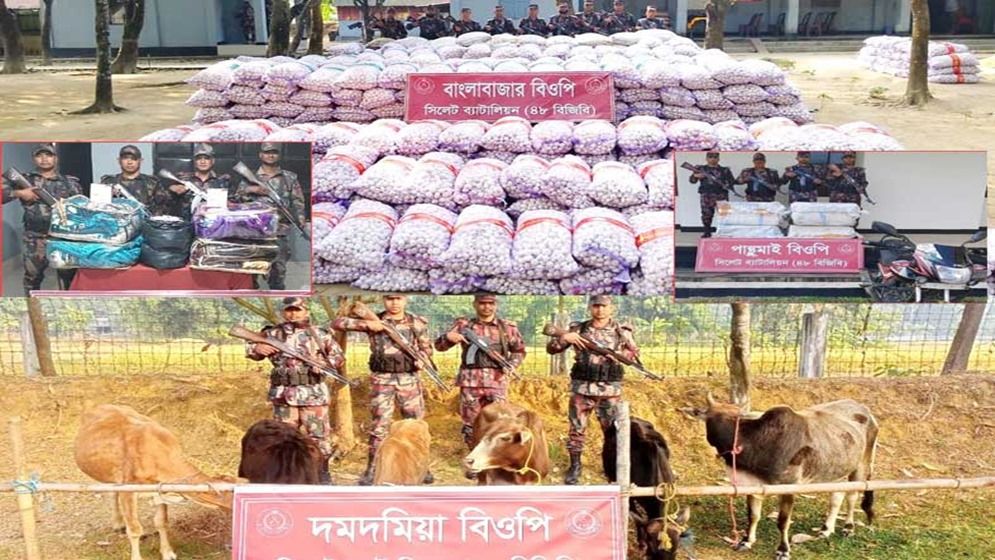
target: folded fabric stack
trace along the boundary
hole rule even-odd
[[[792,224],[788,232],[788,237],[813,238],[856,238],[860,236],[855,229],[863,211],[857,204],[849,203],[826,203],[796,202],[791,204],[790,215]]]
[[[780,202],[739,202],[719,201],[716,208],[716,237],[743,238],[772,238],[785,236],[782,230],[787,224],[787,210]]]
[[[956,84],[980,82],[981,63],[966,45],[958,43],[929,41],[927,54],[928,78],[929,82]],[[878,36],[866,39],[858,57],[859,62],[868,69],[901,77],[908,77],[911,57],[911,38]]]
[[[226,241],[205,239],[197,239],[192,243],[190,258],[190,266],[195,269],[212,270],[252,274],[268,274],[272,262],[277,258],[279,249],[275,242],[267,241],[260,241],[256,242],[246,241],[235,243]]]
[[[53,210],[49,233],[52,238],[46,246],[46,256],[51,266],[58,269],[75,268],[121,268],[133,265],[138,261],[142,239],[140,234],[146,217],[145,211],[139,204],[127,199],[115,199],[111,204],[99,204],[82,195],[77,195],[61,201]]]
[[[270,266],[279,251],[276,242],[279,221],[279,217],[273,208],[259,203],[238,204],[230,202],[227,208],[212,207],[202,204],[194,214],[193,227],[197,239],[192,243],[190,263],[192,268],[255,274],[268,274]]]

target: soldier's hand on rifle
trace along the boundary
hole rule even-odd
[[[787,168],[784,175],[789,178],[794,178],[797,176],[795,172],[791,171],[790,168]]]
[[[28,202],[28,203],[37,201],[39,198],[33,189],[24,188],[26,189],[14,190],[12,194],[19,199],[24,202]]]
[[[703,173],[699,172],[695,172],[691,175],[698,179],[705,179],[706,177],[707,176]]]
[[[169,186],[169,190],[174,193],[178,195],[184,194],[189,190],[187,186],[181,183],[177,183]]]
[[[257,185],[251,185],[246,188],[246,192],[257,195],[268,195],[267,190],[261,186]]]
[[[255,344],[253,349],[255,353],[259,354],[265,357],[268,357],[278,353],[280,351],[276,348],[267,344]]]
[[[446,333],[445,338],[450,342],[454,344],[459,344],[466,343],[465,338],[457,331],[453,330]]]
[[[560,338],[562,342],[578,347],[582,348],[586,347],[586,344],[582,337],[579,333],[575,332],[565,332]]]
[[[384,332],[386,328],[383,322],[378,320],[374,321],[366,321],[367,328],[372,332],[377,333]]]

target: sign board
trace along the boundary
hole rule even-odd
[[[560,487],[451,487],[429,488],[376,487],[372,488],[269,485],[238,487],[234,495],[232,560],[439,560],[624,560],[626,542],[620,515],[620,490],[614,486]]]
[[[544,72],[540,73],[414,73],[407,76],[405,117],[406,121],[431,120],[457,121],[468,120],[481,120],[491,122],[506,116],[517,116],[533,122],[548,120],[578,121],[592,119],[614,120],[614,87],[611,72]]]
[[[864,265],[862,239],[766,238],[707,238],[699,240],[695,268],[695,272],[766,273],[789,274],[850,274],[860,271]]]

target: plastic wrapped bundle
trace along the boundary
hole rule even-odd
[[[198,72],[186,81],[189,85],[207,90],[218,91],[223,91],[231,85],[234,71],[242,64],[238,61],[234,60],[225,60],[214,64]]]
[[[315,254],[333,264],[346,265],[372,271],[381,268],[386,260],[390,241],[397,219],[397,213],[390,206],[371,200],[359,199],[351,204],[346,214],[329,236],[317,242]]]
[[[337,122],[324,125],[318,128],[315,132],[312,138],[312,151],[320,153],[327,153],[330,148],[346,145],[354,138],[361,128],[353,123]]]
[[[533,210],[548,210],[565,211],[569,209],[545,197],[538,198],[531,198],[519,200],[511,204],[506,211],[508,215],[514,218],[518,218],[522,213]]]
[[[497,209],[480,205],[472,205],[463,210],[458,217],[449,249],[442,255],[445,270],[470,276],[479,276],[505,274],[510,271],[512,265],[511,254],[514,227],[511,219],[503,212]]]
[[[544,121],[533,126],[531,133],[532,148],[537,153],[545,155],[561,155],[569,153],[573,147],[573,124],[567,121]]]
[[[640,255],[640,275],[638,283],[629,287],[628,294],[646,296],[671,294],[674,281],[674,214],[668,210],[641,214],[631,218],[631,223],[635,233],[635,242]]]
[[[856,227],[862,213],[860,206],[852,203],[825,203],[795,202],[790,205],[791,220],[794,225],[809,226],[835,226]]]
[[[76,195],[63,200],[61,211],[53,211],[48,234],[55,238],[113,245],[125,244],[139,235],[146,215],[144,210],[136,203],[124,198],[116,199],[110,204],[99,204],[82,195]]]
[[[330,263],[323,259],[317,258],[314,263],[313,278],[315,284],[330,284],[346,282],[351,282],[358,278],[363,272],[360,268],[343,265],[339,265]]]
[[[267,239],[276,237],[280,218],[272,207],[258,203],[248,204],[230,204],[228,208],[217,208],[209,207],[205,204],[200,205],[195,213],[193,222],[197,237],[205,239],[225,239],[229,238],[248,239]]]
[[[444,151],[466,154],[471,154],[477,152],[480,148],[484,137],[490,125],[482,121],[465,121],[454,124],[439,134],[439,148]]]
[[[780,227],[776,225],[723,225],[719,224],[713,236],[723,238],[775,238],[784,237],[784,233]]]
[[[676,120],[667,124],[666,133],[671,146],[677,151],[699,151],[713,149],[719,140],[711,124],[690,120]]]
[[[749,151],[757,149],[758,143],[750,133],[745,124],[738,120],[736,121],[725,121],[717,123],[713,126],[713,132],[716,134],[717,142],[714,148],[721,151]]]
[[[71,241],[59,239],[50,239],[46,244],[46,257],[51,267],[58,269],[71,269],[75,268],[104,269],[126,268],[135,264],[139,259],[141,252],[142,238],[139,236],[125,243],[113,245],[100,243]]]
[[[523,154],[516,157],[511,164],[502,171],[499,180],[500,185],[509,198],[524,199],[540,197],[543,193],[546,175],[549,170],[550,164],[547,160],[537,156],[528,154]]]
[[[485,277],[481,276],[467,276],[460,273],[451,272],[444,269],[433,269],[428,272],[429,280],[429,289],[432,293],[437,295],[448,294],[461,294],[477,292],[482,288],[485,282]]]
[[[787,236],[793,238],[827,238],[844,239],[857,238],[861,237],[853,227],[839,226],[796,225],[790,225]]]
[[[530,152],[532,148],[530,136],[532,129],[531,125],[527,120],[517,117],[503,117],[494,123],[484,135],[481,141],[481,147],[488,150],[503,151],[518,153]]]
[[[263,275],[268,274],[272,263],[278,257],[279,247],[271,241],[243,241],[237,242],[216,240],[198,239],[192,243],[190,259],[190,267],[195,269],[210,270]]]
[[[427,204],[416,204],[407,209],[399,221],[391,238],[388,257],[390,263],[394,266],[413,269],[426,270],[440,266],[441,262],[440,258],[449,246],[457,218],[456,214],[439,206]]]
[[[377,271],[364,272],[351,284],[356,288],[386,292],[424,292],[429,290],[429,280],[427,272],[390,266],[389,265]]]
[[[621,208],[646,203],[648,199],[648,193],[646,185],[638,173],[634,170],[632,166],[617,162],[604,162],[593,166],[593,179],[589,195],[594,201],[605,206],[616,208]]]
[[[717,225],[742,226],[782,226],[786,224],[787,210],[780,202],[741,202],[719,201],[716,207]]]
[[[661,159],[644,163],[637,168],[639,174],[643,179],[647,187],[648,195],[646,203],[649,207],[659,209],[672,209],[674,205],[674,162],[669,159]]]
[[[560,295],[559,284],[555,281],[541,280],[532,280],[499,276],[487,278],[481,287],[482,290],[491,293],[514,295]]]
[[[461,207],[478,204],[501,207],[505,204],[505,192],[501,185],[501,178],[508,165],[501,161],[488,158],[469,161],[460,172],[454,184],[454,202]]]
[[[635,243],[633,230],[627,218],[619,212],[603,208],[590,208],[576,211],[573,216],[573,226],[574,234],[573,253],[578,262],[588,267],[619,271],[630,269],[638,264],[639,256]]]
[[[159,270],[175,269],[184,267],[188,263],[190,252],[189,247],[183,251],[173,251],[157,249],[147,244],[143,243],[140,248],[139,262],[151,268]]]
[[[667,146],[667,134],[664,129],[663,123],[658,119],[653,117],[637,116],[628,119],[618,125],[618,146],[626,155],[639,155],[659,152]]]
[[[613,295],[622,294],[626,285],[631,279],[628,270],[616,271],[597,268],[582,268],[580,272],[572,277],[561,280],[559,284],[561,292],[567,295]]]
[[[438,149],[440,133],[446,128],[446,124],[438,121],[413,122],[400,131],[397,144],[397,152],[402,155],[415,156],[420,156]]]
[[[174,216],[158,216],[147,219],[142,227],[143,243],[157,250],[182,253],[187,256],[193,239],[193,230],[190,222]]]
[[[579,158],[575,156],[566,156],[553,161],[544,179],[542,194],[557,203],[570,208],[587,208],[596,205],[590,197],[592,178],[591,169]]]
[[[617,132],[615,127],[612,123],[602,120],[588,120],[577,124],[573,129],[573,145],[575,154],[609,154],[616,147],[617,139]]]
[[[409,191],[418,186],[408,183],[416,160],[403,156],[387,156],[377,162],[362,174],[353,186],[355,193],[363,197],[394,204],[410,202]]]
[[[572,238],[570,217],[564,212],[545,210],[526,211],[518,218],[512,253],[513,267],[510,275],[516,278],[529,279],[557,280],[574,275],[579,271],[579,266],[572,256]]]

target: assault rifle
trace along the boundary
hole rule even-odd
[[[144,210],[148,210],[146,205],[142,203],[131,193],[122,185],[118,184],[111,185],[113,192],[114,192],[135,203],[140,206]]]
[[[743,196],[736,192],[733,186],[725,186],[720,179],[707,169],[707,166],[696,166],[687,162],[683,162],[681,167],[696,173],[700,173],[704,174],[714,182],[724,186],[723,188],[740,198],[744,198]]]
[[[393,326],[382,320],[362,302],[353,303],[351,314],[363,320],[381,322],[387,335],[395,345],[411,358],[421,363],[429,377],[440,389],[448,391],[449,387],[442,379],[438,370],[430,356],[426,355],[408,342]]]
[[[847,182],[851,186],[867,200],[871,205],[876,205],[876,202],[868,195],[866,188],[857,184],[853,178],[848,175],[838,166],[834,164],[830,164],[827,166],[830,171],[839,171],[841,175]]]
[[[230,336],[258,344],[265,344],[274,347],[286,356],[296,359],[310,366],[322,374],[335,380],[345,385],[354,386],[358,385],[359,380],[351,380],[340,374],[335,369],[293,349],[284,342],[277,339],[259,334],[248,329],[240,325],[234,325],[229,332]]]
[[[252,171],[243,162],[237,162],[233,168],[234,171],[251,183],[261,187],[265,190],[267,196],[282,215],[299,230],[301,234],[306,240],[310,240],[310,234],[283,203],[278,194],[266,183],[260,181]]]
[[[26,189],[33,190],[40,200],[45,204],[51,207],[56,205],[58,201],[51,193],[44,188],[35,186],[15,168],[11,167],[5,172],[3,176],[12,186],[16,190],[21,190]]]
[[[191,206],[190,210],[192,216],[193,215],[200,201],[206,200],[206,192],[195,185],[190,181],[184,181],[180,179],[172,173],[165,169],[160,169],[158,175],[163,178],[176,184],[180,184],[184,186],[189,190],[194,193],[194,197],[191,201]]]
[[[473,361],[478,350],[483,352],[494,362],[498,364],[500,368],[508,373],[516,379],[520,379],[520,376],[513,365],[490,346],[488,342],[480,337],[471,329],[467,327],[462,329],[460,333],[470,346],[467,355],[468,360]]]
[[[770,190],[777,192],[784,192],[777,186],[771,186],[767,181],[760,177],[755,169],[751,169],[750,177],[750,181],[757,183],[765,187]]]
[[[609,357],[622,364],[632,367],[649,379],[658,381],[663,379],[663,377],[652,372],[645,368],[638,357],[630,359],[623,354],[584,334],[579,333],[586,348],[590,351],[596,354]],[[543,329],[543,334],[552,337],[560,337],[567,333],[568,331],[551,324],[546,324]]]

